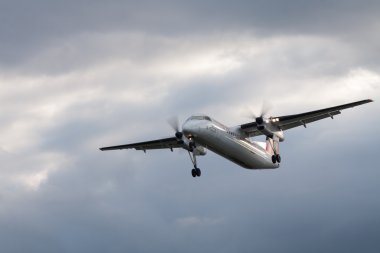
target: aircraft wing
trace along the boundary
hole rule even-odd
[[[142,150],[145,152],[146,150],[159,149],[165,149],[167,148],[172,150],[174,148],[180,148],[184,147],[183,144],[179,143],[176,137],[171,137],[173,138],[167,138],[154,140],[150,141],[135,143],[122,145],[105,147],[100,148],[101,151],[113,150],[130,149]]]
[[[277,127],[282,130],[287,130],[295,127],[302,126],[306,127],[307,124],[316,121],[326,118],[332,118],[336,115],[340,114],[341,110],[350,108],[361,105],[367,103],[374,101],[370,99],[365,99],[367,100],[363,100],[351,103],[341,105],[318,110],[314,111],[307,112],[299,114],[290,115],[275,117],[270,117],[269,119],[271,124]],[[252,122],[250,123],[244,124],[240,126],[243,130],[249,133],[253,136],[262,134],[257,128],[257,122]]]

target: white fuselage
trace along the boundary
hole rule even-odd
[[[183,125],[183,132],[186,136],[190,136],[194,139],[195,143],[200,145],[233,162],[247,169],[271,169],[280,167],[278,163],[274,164],[271,159],[271,155],[261,146],[254,142],[251,142],[245,134],[237,128],[228,128],[222,124],[206,116],[191,116]]]

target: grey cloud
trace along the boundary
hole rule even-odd
[[[151,1],[115,1],[105,3],[101,1],[80,1],[59,3],[48,1],[7,1],[2,3],[0,31],[2,35],[2,41],[0,49],[3,66],[16,65],[37,54],[52,43],[59,44],[76,35],[86,33],[106,33],[110,31],[137,31],[168,36],[175,36],[186,34],[207,34],[211,32],[240,31],[255,31],[261,34],[322,34],[358,42],[361,47],[376,38],[376,34],[363,32],[368,29],[372,30],[377,28],[370,25],[376,23],[379,7],[377,1],[347,1],[343,3],[339,1],[284,1],[212,1],[190,2],[166,1],[158,3]],[[375,48],[376,43],[372,42]]]

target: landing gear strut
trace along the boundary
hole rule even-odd
[[[192,141],[190,141],[189,144],[190,152],[192,152],[196,146],[194,142]]]
[[[278,152],[278,140],[276,140],[276,141],[272,139],[273,140],[269,141],[270,144],[274,154],[273,154],[271,158],[273,163],[274,164],[279,163],[281,162],[281,158],[280,154],[276,153]],[[267,141],[268,139],[270,137],[267,137]]]
[[[196,156],[193,151],[192,155],[191,155],[189,150],[189,155],[194,167],[191,171],[192,176],[195,177],[200,177],[201,175],[201,170],[197,167],[197,163]]]

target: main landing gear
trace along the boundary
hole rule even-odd
[[[194,167],[191,171],[191,175],[194,177],[200,177],[201,175],[201,170],[197,167],[197,163],[196,156],[193,151],[191,155],[189,150],[189,156],[192,162]]]
[[[270,147],[271,147],[273,151],[273,155],[272,155],[271,159],[273,163],[273,164],[280,163],[281,161],[281,157],[278,152],[279,150],[279,146],[278,139],[272,139],[268,137],[267,136],[267,141],[269,141]]]
[[[273,155],[272,156],[272,161],[275,165],[276,162],[280,163],[281,161],[281,156],[279,154],[275,154]]]

